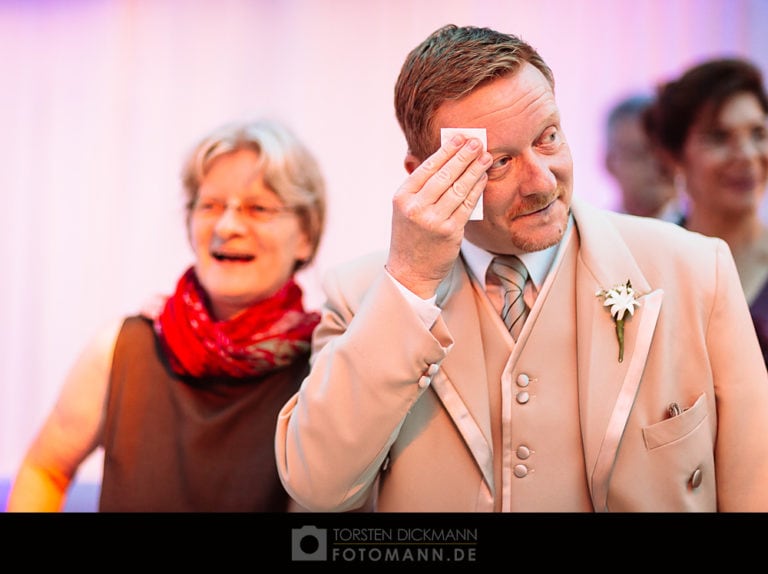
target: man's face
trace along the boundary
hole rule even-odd
[[[643,129],[639,116],[628,116],[617,120],[608,137],[606,156],[606,168],[615,179],[622,197],[623,209],[629,213],[645,216],[655,216],[676,193],[672,177],[667,173],[653,152],[650,142]]]
[[[491,81],[460,100],[443,103],[437,111],[434,124],[437,130],[443,127],[461,127],[486,128],[488,149],[495,160],[488,172],[489,177],[483,200],[484,219],[467,223],[464,236],[478,246],[495,253],[516,253],[542,250],[557,243],[565,232],[572,198],[573,166],[570,151],[560,124],[560,118],[553,91],[543,74],[531,64],[525,64],[517,73]]]

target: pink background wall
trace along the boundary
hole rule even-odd
[[[329,226],[316,265],[300,277],[311,307],[322,302],[317,281],[328,266],[372,249],[385,248],[388,236],[391,195],[404,177],[405,144],[394,117],[391,92],[405,54],[434,29],[446,23],[489,26],[519,35],[536,46],[555,72],[558,98],[576,166],[576,193],[599,205],[613,206],[613,187],[601,168],[602,122],[608,105],[629,91],[646,89],[706,56],[744,54],[768,70],[768,0],[159,0],[0,1],[0,162],[0,291],[0,478],[12,476],[30,439],[54,400],[65,373],[86,340],[107,320],[135,310],[154,293],[170,291],[191,259],[183,225],[178,175],[183,154],[203,132],[231,119],[267,115],[286,120],[321,159],[330,189]],[[83,480],[99,480],[98,454],[81,470]]]

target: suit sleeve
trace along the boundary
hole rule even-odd
[[[324,283],[326,302],[321,322],[314,333],[311,371],[298,392],[285,404],[278,417],[276,436],[276,458],[281,480],[288,491],[301,505],[312,511],[343,511],[368,507],[374,497],[374,486],[380,469],[412,406],[429,387],[426,375],[431,364],[440,364],[453,342],[439,319],[430,331],[382,268],[370,287],[359,298],[342,291],[343,282],[337,274],[329,274]]]
[[[707,332],[707,344],[713,372],[717,405],[716,466],[718,510],[727,512],[768,511],[768,406],[768,375],[734,263],[726,244],[721,242],[717,258],[717,289],[715,304]]]

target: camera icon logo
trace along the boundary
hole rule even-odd
[[[311,526],[304,526],[297,529],[292,529],[292,561],[327,561],[327,530]]]

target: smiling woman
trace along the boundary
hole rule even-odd
[[[276,147],[281,142],[276,131],[269,138],[256,134],[263,143],[258,148],[251,145],[238,147],[225,143],[231,136],[225,132],[202,144],[191,158],[184,178],[189,208],[188,221],[189,233],[196,259],[195,269],[202,284],[208,291],[218,294],[210,301],[218,319],[230,319],[253,301],[273,295],[293,273],[312,260],[317,244],[315,212],[307,209],[315,201],[309,185],[299,185],[302,177],[309,177],[297,166],[292,170],[297,183],[289,186],[279,174],[288,161],[260,148]]]
[[[646,125],[662,156],[683,184],[690,206],[681,224],[689,230],[724,239],[732,252],[765,360],[768,366],[768,228],[760,212],[768,187],[768,98],[762,70],[752,61],[741,58],[716,58],[703,61],[683,72],[679,78],[659,86],[657,104],[647,112]]]
[[[188,234],[196,258],[158,312],[123,318],[86,348],[70,373],[55,406],[26,455],[8,498],[8,511],[61,511],[77,468],[99,445],[104,448],[104,468],[99,504],[100,511],[284,511],[296,508],[283,488],[276,471],[273,441],[277,411],[298,388],[307,372],[311,337],[320,315],[304,310],[303,293],[293,276],[315,257],[325,223],[325,184],[317,162],[295,135],[278,123],[263,121],[224,126],[203,139],[193,150],[183,170]]]

